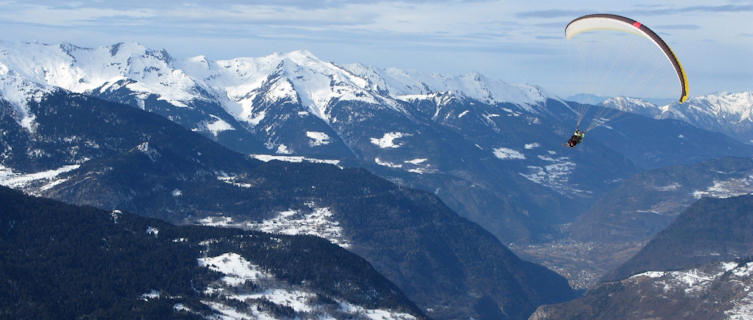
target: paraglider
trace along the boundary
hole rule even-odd
[[[582,141],[585,135],[585,133],[581,131],[579,130],[581,129],[576,129],[576,130],[569,140],[568,140],[567,144],[570,148],[574,148],[576,145]]]
[[[568,40],[579,34],[594,31],[598,32],[606,30],[625,32],[637,35],[649,40],[660,49],[663,55],[671,64],[675,72],[680,85],[679,96],[678,103],[684,103],[688,98],[688,83],[687,76],[680,62],[677,57],[665,41],[652,30],[643,24],[635,20],[622,16],[611,14],[589,14],[577,18],[568,23],[565,29],[565,35]],[[602,108],[591,115],[591,123],[583,132],[579,128],[587,111],[581,107],[575,133],[571,136],[566,145],[572,148],[582,141],[585,133],[614,119],[620,112],[619,110],[615,111],[607,108]],[[611,116],[604,116],[609,112],[614,112],[615,114]],[[601,70],[604,72],[610,71],[608,70]]]
[[[688,82],[686,74],[680,62],[674,53],[663,39],[662,39],[651,29],[639,22],[629,18],[612,14],[590,14],[572,20],[565,28],[565,35],[568,40],[580,33],[598,30],[612,30],[633,33],[647,38],[660,48],[669,61],[673,66],[677,74],[680,83],[681,91],[679,103],[684,103],[688,98]]]

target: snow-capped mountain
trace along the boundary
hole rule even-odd
[[[683,105],[676,102],[670,104],[658,105],[645,99],[622,97],[613,97],[599,103],[604,106],[657,119],[675,119],[684,121],[696,127],[711,131],[720,132],[746,143],[753,143],[753,91],[745,91],[741,92],[728,92],[692,97]]]
[[[510,103],[518,105],[528,111],[533,111],[535,106],[539,106],[549,98],[554,96],[547,93],[541,88],[531,85],[509,84],[500,80],[490,79],[479,73],[471,73],[460,75],[448,75],[436,73],[424,74],[413,71],[407,71],[394,68],[377,68],[356,64],[351,64],[344,67],[353,73],[369,81],[370,87],[378,92],[384,92],[397,99],[410,101],[415,100],[426,99],[440,93],[450,93],[458,96],[477,100],[488,104],[505,103]]]
[[[150,94],[178,108],[191,108],[196,101],[216,101],[238,121],[254,126],[265,116],[264,112],[256,109],[255,101],[257,97],[273,102],[287,100],[300,103],[313,115],[328,123],[332,121],[329,108],[333,100],[359,101],[371,104],[384,105],[402,111],[396,99],[405,96],[423,95],[446,91],[488,102],[513,102],[521,105],[542,103],[546,98],[538,87],[514,85],[488,79],[478,74],[451,76],[437,74],[425,75],[393,69],[378,70],[359,65],[351,65],[346,68],[321,60],[304,49],[283,54],[277,53],[262,58],[242,58],[214,61],[201,56],[180,60],[173,59],[165,50],[153,50],[136,43],[123,43],[95,48],[84,48],[69,44],[52,45],[40,43],[22,43],[0,42],[0,94],[12,103],[24,114],[25,102],[40,92],[47,92],[56,87],[79,93],[101,93],[124,87],[136,94],[143,109],[143,102]],[[217,124],[215,132],[235,129]]]
[[[569,221],[598,195],[614,186],[616,180],[634,172],[635,168],[624,156],[636,142],[594,137],[575,153],[560,146],[572,129],[575,113],[568,105],[535,86],[510,84],[474,73],[463,75],[426,74],[389,68],[377,68],[354,64],[342,66],[322,60],[307,51],[296,51],[257,58],[242,58],[214,61],[202,56],[177,60],[163,50],[154,50],[131,42],[96,48],[81,48],[69,44],[11,43],[1,42],[0,47],[2,97],[8,97],[10,116],[32,134],[38,113],[29,109],[47,93],[59,88],[126,104],[158,114],[236,151],[262,159],[301,159],[363,167],[398,183],[434,192],[460,214],[484,225],[505,242],[529,239],[554,232],[556,224]],[[668,161],[672,164],[679,160],[715,156],[730,149],[726,141],[718,142],[719,150],[705,149],[705,141],[689,140],[689,144],[699,146]],[[653,154],[655,147],[642,144],[647,150],[636,157]],[[685,127],[674,131],[690,136]]]
[[[727,92],[703,96],[693,97],[683,104],[672,104],[663,112],[662,117],[682,120],[701,128],[726,134],[746,143],[753,143],[753,91],[731,93]]]
[[[652,103],[639,98],[623,97],[611,97],[613,98],[608,98],[600,102],[599,105],[619,110],[623,112],[627,112],[641,115],[653,118],[659,118],[662,112],[662,109],[656,105]]]
[[[505,174],[522,183],[549,189],[554,203],[570,190],[583,190],[569,178],[576,169],[570,156],[556,155],[560,138],[540,117],[551,110],[546,105],[548,95],[540,88],[524,85],[511,85],[476,74],[456,76],[419,73],[354,65],[343,67],[320,59],[305,50],[256,58],[241,58],[213,61],[201,56],[180,60],[173,58],[163,50],[153,50],[137,44],[123,43],[97,48],[82,48],[67,44],[13,43],[1,42],[0,47],[0,62],[3,66],[2,96],[11,103],[14,119],[32,132],[35,114],[29,110],[29,103],[58,88],[120,102],[158,114],[235,150],[264,157],[269,153],[312,158],[372,168],[393,179],[428,190],[454,193],[448,182],[415,183],[415,176],[448,172],[468,163],[463,157],[501,159],[499,150],[512,150],[526,155],[525,160],[499,162],[504,166],[511,164],[516,168]],[[530,125],[546,128],[548,134],[529,134],[520,130]],[[518,132],[500,142],[510,126],[515,126]],[[508,203],[501,194],[490,198],[491,202]],[[453,183],[479,184],[458,176]],[[476,137],[467,137],[465,127],[473,127]],[[517,219],[528,219],[520,211]],[[478,163],[470,167],[490,166]],[[497,186],[488,186],[496,194]],[[498,210],[479,209],[490,213]],[[585,191],[572,194],[586,195]]]

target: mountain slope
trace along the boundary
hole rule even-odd
[[[611,149],[623,154],[639,167],[649,169],[665,167],[675,165],[696,163],[701,161],[715,159],[726,156],[749,157],[753,152],[752,147],[722,134],[700,129],[684,122],[677,120],[655,120],[636,115],[626,113],[611,121],[606,125],[593,130],[588,134]]]
[[[600,284],[591,289],[585,296],[566,303],[540,307],[529,319],[595,318],[602,319],[673,319],[679,317],[686,319],[744,319],[752,316],[753,298],[750,294],[753,283],[753,264],[750,257],[753,252],[753,240],[749,230],[753,227],[753,196],[745,195],[723,199],[704,198],[696,202],[675,219],[670,226],[658,234],[631,259],[605,276]]]
[[[753,184],[750,177],[753,172],[753,161],[749,158],[730,158],[702,162],[697,164],[676,166],[652,170],[640,173],[624,181],[619,187],[596,203],[571,226],[570,231],[574,238],[599,242],[611,242],[645,240],[667,227],[672,221],[694,202],[702,197],[726,198],[753,192]]]
[[[417,302],[431,317],[452,318],[468,316],[517,319],[526,317],[538,304],[569,299],[574,295],[564,279],[540,266],[520,260],[488,232],[458,216],[433,195],[396,186],[361,169],[345,169],[330,165],[273,161],[263,163],[230,151],[163,118],[123,105],[61,91],[33,105],[34,110],[55,110],[54,117],[37,116],[40,130],[33,135],[17,127],[33,146],[32,150],[80,150],[73,156],[67,153],[58,157],[31,157],[26,151],[4,164],[13,172],[8,176],[14,187],[73,203],[93,205],[101,208],[126,210],[175,222],[233,226],[278,233],[318,235],[361,255]],[[54,169],[65,167],[69,160],[80,161],[73,168],[46,173],[21,170],[11,166],[27,160],[30,168]],[[86,122],[60,120],[76,118],[85,109]],[[14,150],[25,150],[18,145],[11,143]],[[101,146],[89,151],[84,145]]]
[[[728,157],[687,165],[672,166],[642,172],[626,179],[617,187],[602,197],[572,222],[563,226],[566,237],[539,244],[515,244],[511,248],[524,259],[541,263],[567,277],[573,287],[587,288],[598,283],[599,279],[632,257],[655,235],[666,227],[689,206],[702,197],[728,198],[753,192],[753,183],[750,177],[753,173],[753,161],[749,158],[738,158]]]
[[[627,279],[602,284],[591,290],[583,297],[564,304],[542,306],[528,319],[533,320],[558,319],[739,319],[746,319],[752,317],[753,297],[750,292],[753,287],[753,261],[747,260],[710,263],[694,268],[671,271],[651,271],[635,275]]]
[[[256,232],[204,227],[177,227],[158,220],[140,217],[118,211],[109,212],[88,207],[77,207],[50,200],[30,197],[0,186],[0,224],[4,226],[0,240],[0,273],[5,281],[1,285],[0,313],[13,318],[80,317],[108,318],[112,317],[179,318],[301,317],[366,318],[375,313],[390,319],[420,319],[425,317],[395,286],[376,272],[366,261],[326,241],[312,237],[273,235]],[[328,276],[325,271],[335,271],[336,277]]]
[[[605,277],[606,280],[624,278],[630,275],[648,270],[670,270],[681,269],[709,262],[729,261],[753,255],[753,236],[749,231],[753,226],[753,215],[751,211],[753,207],[753,196],[746,195],[725,199],[703,198],[695,203],[681,214],[665,229],[654,237],[644,248],[628,261]]]

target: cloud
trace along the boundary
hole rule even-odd
[[[518,13],[515,15],[519,18],[553,18],[572,17],[576,17],[584,15],[589,13],[589,10],[581,9],[583,10],[573,10],[551,9],[545,10],[524,11]]]
[[[699,25],[691,24],[673,24],[671,25],[658,25],[654,27],[658,30],[696,30],[700,28],[700,26]]]
[[[568,21],[561,21],[559,22],[540,23],[534,24],[532,25],[536,27],[547,28],[551,28],[564,29],[564,27],[570,22]]]
[[[726,13],[753,12],[753,4],[728,4],[724,5],[713,5],[691,6],[681,7],[677,8],[641,5],[639,9],[627,10],[621,11],[626,15],[648,16],[659,15],[668,15],[698,12],[715,13]],[[517,18],[558,18],[569,17],[573,18],[584,15],[589,13],[593,13],[593,10],[579,9],[572,10],[572,9],[565,10],[561,9],[548,9],[546,10],[541,10],[523,11],[516,14]]]
[[[643,9],[630,11],[630,14],[645,15],[665,15],[689,13],[693,13],[697,12],[704,13],[730,13],[749,12],[753,12],[753,4],[728,4],[724,5],[717,5],[691,6],[676,8],[657,8]]]

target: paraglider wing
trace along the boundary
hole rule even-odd
[[[674,67],[680,82],[682,91],[679,102],[684,103],[688,98],[688,84],[687,77],[683,68],[676,56],[666,43],[652,30],[639,22],[629,18],[617,15],[609,14],[592,14],[577,18],[570,22],[565,29],[566,38],[570,39],[574,36],[580,33],[595,30],[613,30],[633,33],[644,37],[648,39],[658,46]]]

